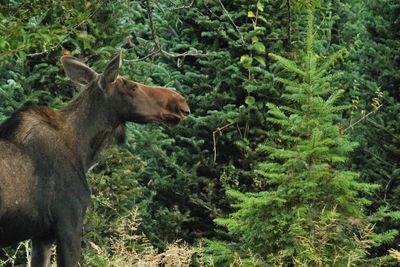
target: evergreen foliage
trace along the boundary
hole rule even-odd
[[[294,80],[282,78],[275,79],[285,85],[285,90],[282,96],[286,103],[278,106],[269,102],[268,121],[276,126],[269,141],[261,144],[256,148],[268,155],[266,160],[259,161],[254,173],[265,178],[265,191],[244,193],[231,189],[226,193],[235,200],[233,207],[237,210],[226,219],[216,219],[217,223],[227,227],[232,236],[237,237],[243,249],[248,249],[261,257],[270,264],[298,264],[305,266],[337,265],[342,266],[348,263],[355,264],[366,258],[368,245],[348,237],[364,235],[365,220],[364,209],[369,202],[362,196],[370,193],[377,186],[360,182],[356,172],[345,170],[342,166],[356,144],[341,132],[338,124],[342,111],[349,107],[336,104],[344,91],[330,86],[332,75],[327,74],[331,65],[345,54],[346,50],[342,49],[327,58],[321,57],[314,53],[314,43],[313,10],[308,8],[307,46],[300,65],[289,59],[271,53],[270,56],[285,69],[299,78]]]
[[[124,60],[122,74],[136,81],[175,88],[187,98],[193,114],[178,127],[168,128],[152,125],[128,125],[128,144],[123,148],[109,148],[89,175],[93,196],[84,231],[82,264],[88,266],[121,266],[122,262],[136,262],[138,254],[147,260],[139,264],[167,264],[157,260],[181,249],[192,255],[193,266],[349,266],[395,266],[399,232],[399,104],[400,63],[399,58],[400,6],[397,0],[374,1],[370,0],[331,1],[309,0],[245,0],[81,1],[36,0],[32,1],[2,1],[0,7],[0,121],[24,104],[37,103],[59,108],[79,91],[65,76],[59,64],[59,56],[71,53],[100,71],[116,51],[123,50]],[[26,263],[27,242],[0,252],[0,266]],[[314,26],[303,10],[311,5],[318,23]],[[199,248],[195,251],[180,243],[174,243],[179,238]],[[123,225],[130,225],[134,231],[121,231]]]
[[[347,103],[352,103],[353,107],[349,115],[351,124],[356,121],[361,121],[356,126],[348,128],[348,133],[360,143],[351,156],[351,167],[359,171],[363,180],[379,184],[380,188],[372,195],[373,203],[368,210],[370,220],[375,226],[374,242],[375,246],[370,252],[372,257],[376,257],[376,262],[386,261],[387,250],[399,243],[398,198],[398,181],[396,172],[399,164],[398,158],[396,153],[398,146],[396,139],[398,128],[398,92],[399,74],[398,70],[400,65],[398,60],[399,46],[394,44],[399,41],[399,21],[400,7],[398,1],[386,1],[384,5],[375,1],[352,1],[345,5],[341,5],[336,9],[341,20],[336,22],[337,31],[332,34],[333,41],[352,48],[350,55],[343,66],[339,66],[346,74],[342,76],[339,82],[348,92]],[[371,116],[365,116],[372,112]]]

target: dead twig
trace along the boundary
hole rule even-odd
[[[177,6],[171,1],[170,0],[168,1],[174,5],[174,7],[172,7],[172,11],[173,10],[188,9],[192,7],[194,4],[196,0],[192,0],[190,4],[187,5]]]
[[[153,51],[146,55],[140,58],[136,59],[123,59],[125,63],[126,62],[137,62],[142,61],[152,56],[156,56],[156,55],[160,54],[160,51],[156,50],[153,50]]]
[[[216,146],[217,142],[216,138],[216,134],[219,133],[219,135],[222,135],[222,131],[231,126],[235,124],[234,122],[230,123],[229,123],[221,127],[219,127],[215,130],[213,132],[213,148],[214,156],[213,158],[215,163],[217,155],[217,150]]]
[[[353,127],[356,125],[361,122],[365,120],[371,115],[377,112],[383,105],[382,104],[378,106],[373,110],[371,111],[367,114],[366,115],[361,117],[360,119],[355,122],[351,124],[346,128],[343,131],[344,134],[347,130],[354,128]]]
[[[389,190],[389,187],[391,183],[395,177],[393,176],[391,176],[384,189],[384,196],[383,201],[386,202],[388,190]]]

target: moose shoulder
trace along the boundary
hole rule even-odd
[[[123,140],[126,122],[146,123],[157,122],[169,125],[176,125],[189,114],[189,108],[185,100],[180,94],[165,88],[148,86],[126,79],[118,74],[121,63],[121,56],[117,55],[108,65],[103,73],[99,74],[73,57],[69,56],[62,57],[61,61],[68,78],[85,86],[80,95],[59,112],[46,107],[29,106],[18,110],[0,126],[0,248],[28,239],[32,239],[32,250],[31,267],[48,267],[51,245],[56,241],[57,249],[57,267],[76,267],[79,259],[82,223],[90,197],[90,191],[84,174],[94,162],[102,149],[116,139]]]

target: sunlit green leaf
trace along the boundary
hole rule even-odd
[[[266,64],[265,58],[262,56],[254,56],[254,59],[262,65],[265,66]]]
[[[247,96],[245,100],[245,103],[249,106],[250,106],[254,105],[255,101],[255,98],[252,96]]]
[[[262,1],[258,1],[257,4],[257,9],[260,11],[264,11],[264,3]]]
[[[257,43],[253,44],[253,47],[255,51],[260,52],[265,52],[266,50],[265,46],[264,44],[260,42],[255,42]]]
[[[250,18],[256,17],[253,11],[248,11],[247,16]]]
[[[240,58],[240,62],[242,63],[245,68],[249,68],[251,65],[253,60],[252,57],[251,57],[248,55],[242,55]]]

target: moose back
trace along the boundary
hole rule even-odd
[[[157,122],[169,125],[176,125],[189,114],[189,108],[185,100],[180,94],[165,88],[147,86],[127,79],[118,75],[121,64],[121,54],[111,60],[103,73],[99,74],[72,56],[65,56],[60,59],[68,78],[85,86],[84,90],[70,103],[63,109],[56,111],[47,107],[29,106],[18,110],[0,125],[0,247],[8,246],[27,239],[32,239],[31,267],[44,267],[49,265],[51,244],[56,243],[57,267],[74,267],[78,265],[80,251],[82,222],[90,199],[90,192],[85,173],[94,162],[103,148],[117,138],[124,137],[125,122],[147,123]]]

